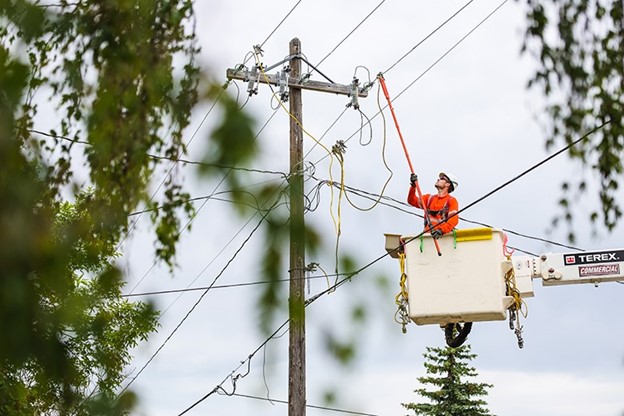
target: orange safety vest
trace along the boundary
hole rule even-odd
[[[457,199],[450,195],[443,197],[438,197],[437,195],[425,194],[423,197],[423,201],[432,224],[431,224],[433,228],[438,228],[445,234],[453,230],[457,225],[459,221],[459,217],[455,214],[459,211]],[[410,187],[407,200],[409,204],[418,208],[424,208],[420,205],[418,197],[415,191],[415,187]],[[426,223],[424,228],[428,228]]]

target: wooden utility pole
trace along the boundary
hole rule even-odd
[[[227,79],[236,79],[249,82],[248,91],[250,95],[256,93],[255,83],[288,86],[290,109],[290,172],[289,179],[290,201],[290,278],[289,311],[290,324],[289,333],[289,377],[288,416],[306,416],[306,367],[305,334],[305,232],[304,211],[303,166],[302,89],[352,96],[352,102],[357,102],[357,97],[367,97],[367,91],[358,87],[356,79],[351,85],[346,85],[308,80],[302,82],[301,71],[301,62],[303,58],[300,40],[296,38],[289,43],[289,55],[290,73],[286,76],[287,71],[277,75],[259,74],[257,67],[250,71],[245,68],[227,69]]]
[[[290,286],[289,309],[290,324],[289,335],[289,389],[288,396],[289,416],[306,416],[306,375],[305,334],[305,297],[304,293],[305,281],[305,226],[304,215],[303,168],[302,90],[291,85],[289,89],[290,113],[290,173],[289,177],[290,211]],[[290,75],[295,79],[299,79],[301,72],[301,59],[295,58],[301,51],[301,44],[299,39],[295,38],[290,43],[289,54],[294,57],[290,60]]]

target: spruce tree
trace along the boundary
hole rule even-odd
[[[442,348],[427,347],[427,352],[423,354],[426,360],[424,365],[428,374],[417,379],[423,386],[430,385],[435,389],[420,388],[413,391],[429,401],[429,403],[401,403],[405,408],[414,411],[415,416],[492,416],[485,401],[479,398],[488,394],[487,389],[493,387],[491,384],[470,382],[467,378],[475,378],[478,374],[475,369],[469,366],[468,362],[477,356],[471,352],[469,345],[464,345],[457,348],[448,347]]]

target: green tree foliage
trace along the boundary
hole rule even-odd
[[[0,414],[34,414],[49,408],[57,412],[75,408],[88,391],[101,393],[96,400],[84,402],[95,412],[102,412],[111,402],[110,394],[119,383],[123,367],[128,361],[128,350],[154,328],[153,313],[146,305],[132,305],[118,299],[121,283],[119,272],[107,264],[117,243],[130,230],[128,216],[142,203],[152,208],[157,240],[156,255],[173,267],[182,214],[191,215],[192,208],[175,172],[166,179],[161,199],[151,200],[146,187],[162,158],[177,159],[186,150],[181,135],[189,120],[191,108],[198,99],[198,78],[192,0],[133,0],[70,2],[63,0],[51,4],[22,0],[0,0],[0,257],[3,268],[0,283],[0,363],[3,379],[0,388]],[[62,203],[68,197],[76,202],[71,210]],[[127,407],[122,400],[114,403],[118,410]]]
[[[571,143],[587,132],[606,124],[590,137],[571,149],[569,156],[598,174],[600,181],[598,196],[601,210],[590,213],[592,224],[600,220],[608,230],[613,229],[622,215],[622,208],[616,199],[618,184],[624,170],[622,159],[624,147],[624,3],[620,0],[556,0],[543,1],[527,0],[528,21],[523,51],[531,54],[537,62],[538,67],[529,85],[540,90],[547,98],[547,112],[548,146]],[[560,201],[563,214],[555,219],[555,225],[562,218],[571,226],[574,195],[581,196],[587,191],[587,184],[584,178],[563,182],[563,195]],[[570,239],[574,241],[574,234],[570,228]]]
[[[176,208],[192,209],[176,175],[170,175],[165,183],[162,201],[153,201],[145,190],[160,159],[149,157],[153,153],[175,161],[186,150],[181,136],[189,121],[191,108],[197,101],[198,68],[194,62],[196,51],[191,0],[163,1],[156,0],[67,2],[61,1],[49,6],[23,0],[0,0],[0,36],[2,53],[16,68],[19,83],[10,85],[19,98],[12,109],[15,119],[9,134],[29,160],[35,160],[44,167],[40,173],[47,192],[54,200],[63,188],[69,185],[76,186],[75,167],[88,173],[88,181],[94,188],[90,208],[96,226],[94,238],[115,242],[127,231],[128,215],[142,202],[151,207],[162,206],[152,214],[158,230],[157,255],[172,265],[180,226]],[[46,120],[39,108],[47,99],[54,108],[54,119]],[[173,65],[178,58],[184,65]]]
[[[60,204],[51,232],[51,242],[61,244],[71,238],[72,245],[68,252],[64,280],[66,284],[62,292],[49,287],[33,271],[32,280],[39,304],[37,315],[43,322],[37,322],[36,330],[46,339],[54,339],[57,354],[62,357],[42,357],[34,352],[27,353],[20,361],[5,358],[0,361],[0,415],[60,414],[66,412],[77,415],[92,414],[95,409],[106,410],[108,414],[119,414],[110,411],[116,408],[117,412],[127,410],[134,402],[133,395],[129,394],[114,403],[115,392],[124,378],[124,370],[130,361],[129,351],[156,329],[157,314],[148,304],[121,299],[122,282],[120,272],[110,264],[115,246],[102,247],[99,242],[91,240],[82,228],[90,224],[89,213],[83,208],[88,202],[88,195],[78,195],[76,204]],[[60,377],[50,377],[50,367],[60,372]],[[15,342],[15,336],[3,338]]]
[[[487,416],[491,414],[486,407],[487,403],[479,398],[487,395],[487,389],[493,386],[485,383],[474,383],[465,379],[478,377],[476,370],[467,363],[477,356],[472,353],[468,344],[456,348],[449,347],[441,348],[427,347],[427,351],[424,355],[427,375],[416,379],[423,385],[433,386],[434,390],[429,390],[423,387],[414,391],[422,397],[428,399],[429,403],[402,403],[407,410],[413,410],[415,415],[430,416]]]

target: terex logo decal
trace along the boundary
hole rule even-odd
[[[592,252],[587,252],[575,254],[564,254],[564,265],[570,265],[583,264],[602,263],[617,262],[624,261],[624,250],[618,250],[614,251]]]

